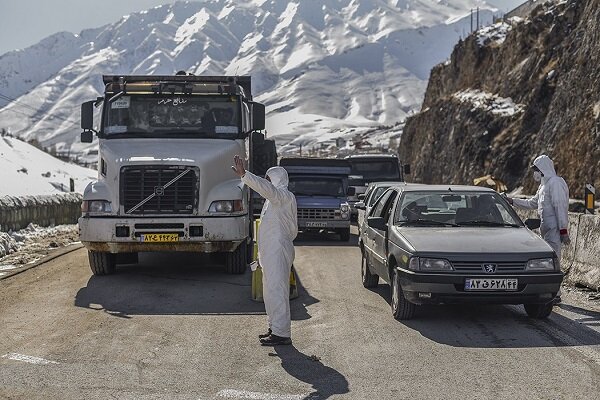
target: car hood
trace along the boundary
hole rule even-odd
[[[336,198],[330,197],[308,196],[296,196],[297,208],[339,208],[341,204],[345,199]]]
[[[500,256],[508,254],[528,254],[535,253],[543,257],[552,255],[552,250],[548,244],[533,232],[525,228],[517,228],[459,227],[455,228],[451,227],[444,228],[430,227],[393,227],[404,238],[417,254],[449,254],[447,256],[465,254],[496,254]]]

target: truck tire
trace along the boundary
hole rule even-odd
[[[105,252],[88,251],[88,255],[90,267],[92,271],[95,276],[109,275],[115,273],[116,269],[116,255],[111,253]]]
[[[378,286],[379,280],[379,276],[371,273],[367,257],[363,249],[362,253],[361,270],[361,280],[364,288],[373,288]]]
[[[532,318],[539,319],[544,319],[548,317],[552,312],[553,306],[553,302],[543,304],[524,304],[524,308],[528,316]]]
[[[411,303],[405,298],[400,284],[397,270],[395,268],[392,270],[391,285],[392,296],[391,301],[391,305],[393,317],[397,320],[408,320],[413,318],[415,312],[416,306],[415,304]]]
[[[233,252],[227,252],[225,256],[225,269],[228,274],[244,274],[247,268],[248,262],[248,257],[247,242],[243,241]]]
[[[348,242],[350,239],[350,228],[341,228],[343,229],[339,229],[338,232],[340,236],[341,241],[346,242]]]

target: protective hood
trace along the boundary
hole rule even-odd
[[[282,167],[275,166],[267,170],[266,175],[270,178],[271,182],[274,186],[278,188],[285,187],[287,188],[289,181],[288,175],[286,170]]]
[[[545,179],[547,180],[557,175],[555,170],[553,161],[549,157],[545,155],[541,155],[534,160],[533,165],[537,167],[543,174]]]

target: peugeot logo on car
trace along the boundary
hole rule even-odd
[[[495,264],[483,264],[483,268],[484,272],[489,273],[495,273],[497,268],[497,265]]]
[[[154,194],[157,196],[163,196],[164,194],[164,189],[166,189],[162,186],[155,186],[154,189]]]

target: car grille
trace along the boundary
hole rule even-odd
[[[145,166],[125,167],[121,168],[120,191],[120,197],[124,212],[132,215],[151,214],[161,214],[182,215],[193,214],[197,208],[199,184],[199,172],[197,168],[184,166]]]
[[[492,262],[488,263],[482,262],[453,262],[452,264],[456,272],[481,273],[486,273],[483,268],[483,264],[492,264],[496,266],[496,274],[503,273],[508,273],[521,272],[525,270],[525,263],[498,263]]]
[[[299,219],[318,220],[328,220],[335,219],[335,209],[304,209],[300,208],[297,212]]]

